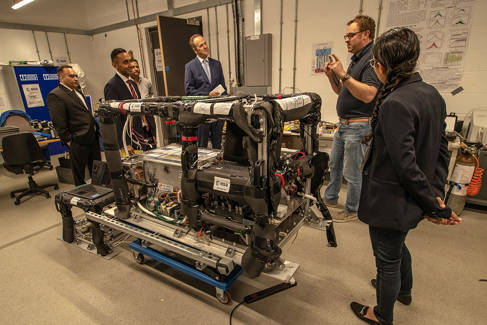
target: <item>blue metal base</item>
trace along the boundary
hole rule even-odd
[[[178,261],[163,254],[151,248],[141,246],[141,240],[137,239],[128,245],[131,249],[162,263],[181,271],[191,276],[211,285],[212,286],[226,291],[233,283],[243,272],[241,267],[237,265],[227,278],[227,281],[218,281],[214,279],[208,275],[196,269]]]

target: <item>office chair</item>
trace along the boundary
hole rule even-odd
[[[4,161],[3,166],[9,171],[16,174],[20,174],[24,173],[28,174],[29,188],[12,191],[10,194],[11,198],[15,198],[15,204],[18,205],[21,203],[20,199],[29,194],[39,195],[43,195],[50,199],[50,193],[43,189],[50,186],[54,186],[54,189],[59,189],[58,184],[51,184],[39,186],[33,179],[33,175],[41,169],[41,168],[46,167],[52,170],[53,168],[50,162],[46,160],[33,134],[29,132],[23,132],[6,136],[2,140],[3,155]]]

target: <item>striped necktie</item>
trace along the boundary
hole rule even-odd
[[[209,81],[211,84],[211,76],[210,72],[208,59],[204,59],[203,62],[203,67]]]
[[[127,80],[127,83],[129,86],[130,91],[133,99],[138,99],[138,95],[137,94],[134,85],[135,87],[135,82],[132,80]]]

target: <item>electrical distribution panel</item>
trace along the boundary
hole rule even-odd
[[[245,86],[249,87],[260,86],[258,87],[267,86],[271,86],[272,82],[272,34],[260,34],[262,35],[249,36],[244,38],[245,60]]]

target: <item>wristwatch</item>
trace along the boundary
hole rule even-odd
[[[351,78],[351,75],[347,73],[343,78],[341,78],[342,83],[344,83],[349,79]]]

